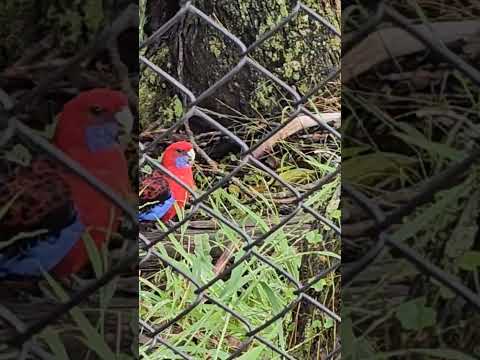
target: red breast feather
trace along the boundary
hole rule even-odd
[[[85,137],[85,131],[88,126],[95,123],[96,119],[92,114],[92,109],[100,107],[109,116],[128,107],[128,99],[123,93],[106,89],[96,89],[83,93],[65,105],[64,110],[59,117],[55,139],[55,144],[68,155],[79,163],[95,177],[120,195],[130,194],[130,186],[127,161],[122,148],[118,145],[92,154],[87,147]],[[74,173],[68,173],[63,176],[72,191],[72,197],[78,210],[81,221],[87,225],[89,234],[98,248],[104,244],[108,234],[117,230],[119,225],[121,212],[109,199],[95,189],[88,183]],[[55,274],[62,276],[79,271],[88,263],[89,259],[84,243],[81,238],[71,251],[54,270]]]
[[[162,158],[162,165],[166,168],[180,180],[190,189],[194,189],[194,182],[192,168],[191,166],[183,168],[178,168],[176,165],[176,161],[179,156],[181,156],[180,151],[185,152],[191,151],[193,147],[188,141],[179,141],[168,146],[165,151]],[[180,208],[184,208],[185,205],[189,198],[189,193],[185,188],[172,178],[166,175],[165,176],[168,182],[170,190],[177,204]],[[162,219],[164,222],[168,221],[175,216],[176,212],[175,207],[172,207],[165,215]]]

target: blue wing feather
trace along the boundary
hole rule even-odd
[[[34,239],[29,240],[25,247],[15,255],[9,256],[0,254],[0,278],[10,276],[41,276],[43,271],[48,272],[64,258],[81,237],[86,227],[82,224],[77,216],[75,221],[54,235],[47,235],[37,241]]]
[[[145,207],[139,214],[139,221],[156,221],[161,218],[174,206],[175,200],[170,190],[168,182],[160,171],[156,170],[149,176],[142,180],[141,185],[141,195],[140,197],[141,203],[145,203]],[[151,206],[149,203],[157,203]]]
[[[152,207],[148,210],[144,212],[139,213],[139,220],[142,221],[155,221],[162,218],[174,204],[175,203],[175,199],[170,194],[170,197],[166,200]]]
[[[42,276],[42,271],[48,272],[64,258],[80,238],[86,227],[81,222],[71,196],[71,191],[61,174],[64,169],[49,159],[39,158],[33,160],[30,167],[19,167],[9,176],[0,182],[0,204],[10,200],[15,194],[20,194],[9,208],[0,221],[0,279],[10,277],[33,277]],[[19,234],[35,232],[41,230],[47,231],[39,235],[15,239]]]

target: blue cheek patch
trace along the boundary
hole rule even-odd
[[[85,226],[79,221],[78,216],[74,223],[65,228],[56,236],[52,236],[37,241],[31,240],[32,244],[18,254],[12,257],[7,257],[0,254],[0,278],[10,275],[19,276],[28,276],[37,277],[42,275],[42,271],[48,272],[64,258],[81,237],[85,230]]]
[[[189,156],[179,156],[176,160],[176,167],[179,168],[186,168],[192,166],[189,164],[188,157]]]
[[[119,127],[117,123],[113,122],[109,122],[101,125],[92,125],[86,128],[86,141],[90,151],[95,152],[113,147],[117,142],[117,138],[119,131]]]
[[[142,221],[155,221],[162,218],[174,204],[175,203],[175,199],[171,196],[164,202],[156,205],[151,208],[147,211],[142,213],[139,213],[139,220]]]

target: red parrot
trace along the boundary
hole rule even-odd
[[[184,207],[189,197],[189,192],[172,178],[158,170],[154,170],[151,174],[141,181],[140,192],[140,199],[141,203],[139,217],[139,221],[154,221],[160,218],[165,224],[176,215],[175,201],[180,208]],[[195,157],[195,153],[190,143],[186,141],[179,141],[168,146],[163,153],[162,161],[162,165],[172,173],[188,187],[194,189],[194,183],[192,167]]]
[[[0,184],[0,204],[8,204],[7,209],[0,221],[0,277],[37,277],[42,275],[42,271],[50,272],[60,278],[80,270],[87,264],[89,259],[83,239],[86,230],[98,248],[105,242],[109,231],[114,232],[118,229],[121,212],[110,200],[85,181],[53,160],[38,158],[31,161],[31,167],[22,167]],[[131,193],[129,182],[128,166],[122,142],[130,134],[133,123],[133,117],[128,107],[127,97],[122,92],[106,89],[94,89],[82,93],[64,105],[62,112],[58,117],[53,144],[81,165],[94,176],[119,194],[125,196]],[[17,238],[20,232],[28,232],[31,236]]]

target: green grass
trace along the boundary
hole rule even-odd
[[[295,208],[294,204],[276,203],[276,195],[281,193],[286,197],[292,196],[281,184],[256,168],[249,165],[229,185],[215,191],[208,199],[208,204],[215,212],[238,226],[250,236],[257,238],[279,223],[280,219]],[[230,277],[217,282],[207,290],[208,295],[240,314],[255,328],[267,321],[296,299],[294,294],[295,286],[255,256],[251,256],[234,269]],[[321,270],[340,260],[340,242],[326,226],[314,224],[315,220],[311,214],[301,211],[294,220],[271,235],[255,251],[288,273],[297,281],[306,283]],[[246,328],[241,322],[212,303],[202,303],[160,335],[163,339],[194,358],[226,359],[245,338]],[[186,224],[155,246],[165,261],[179,269],[200,284],[205,284],[214,278],[215,249],[223,250],[228,243],[233,244],[235,261],[243,258],[246,241],[230,228],[202,211],[195,215],[195,220],[205,219],[220,227],[209,234],[192,233]],[[331,351],[338,331],[336,323],[324,315],[303,306],[296,307],[280,320],[263,330],[260,335],[280,348],[299,358],[321,358],[318,349]],[[157,327],[173,318],[196,300],[195,286],[170,266],[163,266],[157,261],[142,272],[140,282],[140,318]],[[277,147],[278,165],[277,172],[283,180],[298,188],[312,183],[334,170],[339,154],[339,145],[328,136],[325,143],[282,141]],[[338,178],[309,197],[305,202],[338,225],[340,215],[338,197],[340,182]],[[331,309],[338,311],[339,301],[338,275],[328,275],[308,293]],[[281,358],[258,342],[252,342],[241,359],[275,359]],[[148,346],[140,347],[140,354],[146,359],[178,359],[176,355],[163,345],[147,352]],[[197,166],[196,181],[199,189],[208,189],[218,178],[213,177],[208,167]],[[237,162],[230,158],[222,162],[222,170],[231,171]],[[306,317],[304,329],[300,324],[299,317]]]
[[[194,282],[203,285],[215,278],[215,264],[220,254],[230,245],[234,250],[231,264],[246,255],[244,248],[248,241],[233,230],[201,209],[192,217],[194,222],[202,221],[210,226],[209,230],[194,230],[189,221],[154,246],[162,259],[152,258],[142,265],[140,280],[140,318],[158,329],[197,301]],[[205,202],[214,212],[237,226],[252,239],[257,239],[267,232],[295,209],[294,194],[274,178],[249,164],[238,173],[233,180],[210,195]],[[319,222],[308,212],[301,210],[292,220],[273,233],[255,248],[255,252],[288,273],[295,281],[306,284],[322,270],[339,261],[341,256],[340,240],[331,229]],[[241,315],[254,328],[262,325],[297,299],[294,284],[256,256],[250,254],[228,276],[216,282],[207,290],[206,294]],[[241,321],[211,302],[202,301],[159,335],[166,342],[195,359],[226,359],[246,338],[247,329]],[[283,179],[302,194],[321,178],[335,170],[340,162],[340,141],[317,128],[310,128],[277,143],[273,153],[263,160]],[[293,307],[285,316],[261,331],[260,336],[296,358],[321,360],[335,348],[338,340],[338,324],[304,301]],[[226,116],[201,109],[214,118],[221,117],[229,124],[227,128],[248,144],[253,145],[287,118],[287,114],[292,111],[292,102],[276,84],[268,80],[257,85],[260,98],[276,109],[284,109],[281,115],[263,114],[261,104],[251,104],[256,111],[247,115],[222,103]],[[338,226],[340,221],[340,179],[337,178],[307,198],[305,203]],[[218,161],[218,171],[200,159],[195,166],[195,179],[199,192],[205,191],[238,165],[241,161],[235,153]],[[340,313],[340,276],[338,271],[328,275],[307,291],[309,295],[336,313]],[[309,102],[308,107],[313,112],[339,112],[340,83],[336,80]],[[272,360],[281,358],[258,341],[252,341],[238,359]],[[140,346],[140,356],[145,359],[180,359],[172,351],[158,343],[150,349],[150,342]],[[197,144],[206,150],[217,141],[198,137]],[[154,229],[146,229],[145,234],[164,231],[166,226],[158,222]],[[188,280],[174,269],[180,270],[194,281]],[[168,127],[170,116],[159,126]],[[141,24],[145,19],[145,10],[141,10]],[[145,343],[149,339],[147,333],[141,341]],[[159,153],[149,154],[156,159]]]
[[[44,350],[56,359],[87,359],[92,358],[109,360],[114,359],[132,360],[137,350],[137,344],[131,343],[131,349],[125,350],[128,337],[135,338],[138,331],[136,323],[137,318],[133,316],[135,308],[127,309],[132,302],[123,302],[118,296],[113,297],[119,289],[118,281],[114,280],[100,289],[96,295],[73,308],[60,320],[47,327],[33,338],[35,344],[41,345]],[[48,273],[44,273],[44,279],[39,282],[39,288],[43,293],[43,297],[48,300],[36,299],[37,303],[29,305],[34,312],[26,317],[37,318],[36,311],[43,315],[52,311],[58,304],[67,302],[74,293]],[[94,278],[82,280],[93,281],[100,278],[109,269],[112,258],[106,244],[98,251],[89,235],[85,234],[83,240],[86,245],[94,273]],[[82,356],[81,352],[73,354],[72,349],[75,343],[82,343],[81,350],[86,353]],[[129,330],[124,328],[128,316],[132,317]],[[30,304],[24,300],[17,300],[17,304],[24,307]],[[4,357],[10,349],[3,348],[0,352]],[[15,321],[19,326],[24,326],[18,317]],[[112,342],[112,333],[116,339]],[[7,308],[12,307],[7,303]]]
[[[421,57],[417,54],[393,61],[389,70],[386,63],[378,73],[371,71],[342,89],[343,122],[345,138],[343,153],[342,176],[377,201],[386,213],[407,203],[431,177],[464,158],[477,141],[478,113],[479,108],[478,89],[464,76],[452,68],[446,69],[440,82],[433,82],[424,88],[417,88],[413,78],[395,82],[382,80],[377,74],[414,72],[420,66],[428,71],[436,71],[439,67],[426,56],[420,65],[415,61]],[[358,281],[343,292],[343,347],[352,351],[343,355],[346,359],[363,358],[381,359],[396,358],[452,359],[469,358],[467,354],[478,354],[477,339],[474,335],[479,316],[462,307],[457,308],[455,317],[445,316],[454,302],[453,294],[435,281],[423,275],[396,253],[386,252],[360,276]],[[412,247],[415,252],[454,276],[478,293],[478,266],[480,257],[477,251],[478,213],[477,196],[479,189],[479,166],[474,166],[459,182],[436,194],[434,201],[419,207],[401,223],[392,227],[389,232],[393,238]],[[467,1],[458,6],[442,1],[421,1],[417,2],[395,2],[396,8],[422,21],[432,22],[470,18],[479,4]],[[347,257],[347,262],[365,253],[376,239],[360,235],[354,240],[356,248],[348,246],[352,258]],[[348,23],[347,29],[355,30],[354,22],[361,23],[366,19],[360,19],[363,10],[353,15],[354,21]],[[417,284],[415,291],[408,285]],[[347,222],[343,230],[352,225]],[[393,327],[399,330],[392,335]]]
[[[148,20],[147,16],[146,15],[146,10],[147,0],[140,0],[139,3],[139,43],[142,43],[145,39],[144,27]]]

